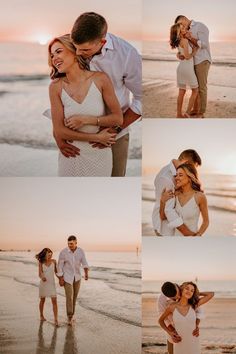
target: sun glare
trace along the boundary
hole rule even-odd
[[[35,37],[35,41],[37,41],[40,45],[44,45],[48,43],[52,37],[49,35],[45,34],[41,34]]]

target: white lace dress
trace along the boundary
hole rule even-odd
[[[179,64],[177,68],[177,87],[180,88],[184,89],[189,88],[196,88],[198,87],[198,83],[196,75],[194,69],[194,62],[192,57],[191,59],[187,60],[180,60]],[[184,50],[182,47],[178,47],[179,53],[183,55],[184,55]],[[188,43],[189,53],[192,53],[192,49],[190,45]]]
[[[80,141],[73,141],[72,144],[80,149],[80,155],[73,157],[67,158],[59,152],[58,167],[58,175],[63,177],[70,176],[82,176],[86,177],[93,176],[111,176],[112,166],[112,153],[111,148],[108,147],[103,149],[93,148],[88,142]],[[76,114],[86,115],[101,116],[105,114],[105,106],[101,92],[99,90],[93,81],[86,96],[81,104],[76,101],[62,88],[61,98],[64,108],[64,115],[66,119]],[[85,125],[78,131],[89,133],[97,133],[99,129],[99,126],[89,125]]]
[[[198,231],[198,225],[200,213],[200,210],[198,205],[196,202],[194,194],[193,197],[189,200],[182,206],[181,205],[179,201],[178,196],[176,198],[176,204],[175,209],[179,216],[182,218],[183,222],[191,231],[196,232]],[[183,236],[181,232],[179,232],[176,228],[175,232],[175,236]]]
[[[177,332],[181,337],[182,341],[178,343],[174,343],[174,354],[201,354],[200,342],[199,337],[196,337],[192,335],[192,333],[196,326],[196,313],[192,307],[188,307],[190,308],[185,316],[180,313],[177,308],[174,310],[173,314],[173,318],[174,326]]]
[[[46,279],[46,281],[40,280],[39,291],[39,297],[56,297],[56,292],[55,279],[54,272],[55,266],[53,262],[48,266],[47,266],[44,264],[42,264],[43,273]]]

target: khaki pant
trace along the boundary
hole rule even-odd
[[[129,134],[125,135],[119,139],[117,141],[112,147],[113,162],[112,177],[124,177],[126,173],[126,169],[128,154],[129,138]]]
[[[207,82],[208,74],[210,66],[210,62],[208,60],[201,62],[201,63],[194,66],[199,86],[200,106],[200,111],[199,113],[203,114],[206,112],[207,100]]]
[[[80,281],[74,281],[73,284],[70,284],[65,282],[64,286],[66,298],[66,306],[67,314],[68,318],[72,318],[75,312],[75,310],[76,302],[80,287],[80,282],[82,281],[78,280]]]

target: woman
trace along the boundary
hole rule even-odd
[[[57,304],[56,289],[55,282],[54,273],[57,274],[57,269],[56,260],[52,259],[53,252],[48,248],[44,248],[41,252],[36,255],[36,259],[38,260],[38,266],[40,282],[39,289],[39,293],[40,301],[39,306],[40,316],[41,322],[46,320],[43,313],[45,301],[45,297],[50,297],[52,303],[54,316],[54,320],[56,327],[58,324],[58,311]]]
[[[170,305],[160,317],[159,322],[160,325],[172,338],[175,331],[175,337],[180,341],[177,343],[174,342],[173,348],[174,348],[173,354],[199,354],[201,353],[199,337],[194,336],[192,332],[196,329],[197,323],[196,312],[195,312],[198,307],[208,302],[215,294],[212,292],[199,293],[197,286],[191,282],[185,282],[180,286],[181,294],[180,300]],[[171,332],[165,324],[165,319],[172,314],[173,318],[174,328]]]
[[[54,39],[48,46],[49,56],[49,65],[52,69],[51,74],[52,82],[49,89],[54,134],[56,141],[60,140],[73,141],[73,145],[78,148],[79,154],[74,157],[68,158],[67,152],[59,154],[59,167],[58,172],[59,176],[111,176],[112,166],[112,156],[111,147],[115,142],[115,138],[116,134],[109,132],[109,128],[104,129],[104,127],[114,127],[123,124],[123,119],[122,112],[111,82],[108,76],[104,73],[91,71],[87,70],[87,66],[81,57],[76,55],[76,50],[71,41],[69,35],[65,35]],[[104,148],[93,147],[90,142],[101,144]],[[111,112],[106,115],[105,111]]]
[[[195,236],[202,236],[206,230],[209,224],[207,201],[205,194],[202,192],[201,187],[200,180],[199,182],[197,171],[194,165],[189,163],[184,163],[177,168],[177,173],[175,179],[176,186],[175,199],[176,199],[175,208],[176,211],[182,219],[184,224],[193,232],[195,233]],[[164,191],[162,194],[160,206],[160,216],[162,220],[166,220],[165,209],[165,204],[167,200],[171,198],[168,191]],[[202,217],[202,223],[199,229],[198,227],[199,219],[200,213]],[[176,228],[175,235],[178,236],[183,236]]]
[[[177,23],[171,27],[170,36],[170,45],[172,49],[178,48],[179,54],[185,57],[181,60],[177,68],[177,87],[179,88],[179,92],[177,102],[177,118],[189,117],[194,105],[195,100],[197,99],[198,93],[198,83],[197,78],[194,71],[194,65],[193,58],[198,48],[196,47],[191,47],[188,40],[184,36],[186,32],[186,28],[181,24]],[[187,87],[191,87],[192,93],[188,102],[187,111],[183,114],[182,112],[183,102]]]

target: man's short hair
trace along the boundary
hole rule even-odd
[[[69,236],[67,240],[68,242],[71,241],[77,241],[77,240],[76,236],[72,235],[70,236]]]
[[[201,166],[202,162],[201,158],[197,152],[195,150],[191,149],[187,149],[182,152],[181,153],[178,158],[180,160],[182,160],[187,159],[188,161],[198,165]]]
[[[176,286],[174,283],[170,282],[166,282],[162,285],[161,290],[162,292],[166,297],[170,298],[175,297],[177,293]]]
[[[186,16],[182,15],[178,15],[175,20],[175,24],[177,24],[179,20],[186,18]]]
[[[74,43],[77,44],[82,44],[87,42],[91,42],[95,40],[103,38],[106,34],[107,30],[107,23],[104,17],[96,13],[92,12],[85,12],[78,17],[73,26],[71,33],[71,37]]]

